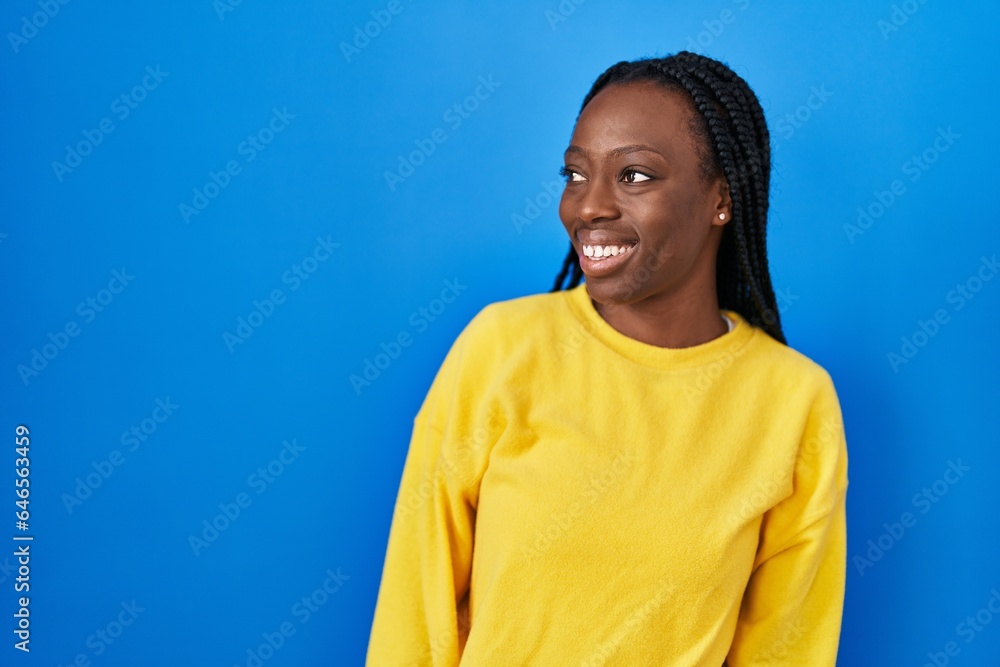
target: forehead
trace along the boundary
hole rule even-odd
[[[654,82],[643,81],[623,84],[613,84],[600,91],[582,111],[573,133],[572,144],[584,148],[589,152],[604,153],[622,145],[645,144],[667,153],[694,153],[695,149],[693,136],[689,128],[695,112],[686,94],[662,86]]]

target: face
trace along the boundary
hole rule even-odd
[[[581,113],[565,156],[564,174],[567,181],[558,212],[579,258],[589,294],[596,301],[610,306],[664,297],[691,298],[715,298],[715,259],[723,226],[731,217],[728,189],[722,176],[707,180],[701,175],[697,140],[689,128],[695,112],[683,94],[646,81],[608,86],[595,96]]]

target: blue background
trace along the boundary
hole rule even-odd
[[[3,115],[0,262],[4,319],[2,423],[9,445],[0,459],[0,612],[2,664],[70,664],[81,654],[95,665],[241,665],[284,622],[296,630],[264,665],[362,665],[395,496],[414,415],[444,354],[461,329],[485,303],[549,290],[568,244],[544,185],[554,182],[579,104],[596,75],[618,60],[694,48],[728,63],[754,86],[767,113],[775,145],[769,259],[790,344],[830,370],[841,398],[850,450],[849,560],[840,665],[921,665],[952,640],[961,651],[949,664],[995,666],[1000,652],[1000,617],[968,637],[956,627],[999,591],[997,389],[1000,279],[985,280],[959,310],[955,295],[1000,249],[996,214],[997,2],[896,2],[887,2],[767,3],[761,1],[464,3],[365,3],[105,3],[14,0],[0,10]],[[31,656],[13,650],[14,426],[31,427]],[[350,382],[403,332],[413,339],[367,386]],[[888,358],[943,308],[947,320],[895,369]],[[71,322],[80,327],[35,375],[18,372]],[[438,143],[400,183],[385,178],[438,128]],[[340,570],[341,587],[305,618],[294,607]],[[284,300],[234,342],[225,340],[275,289]],[[110,645],[96,638],[132,601],[143,610]],[[433,321],[419,315],[451,280],[465,288]],[[951,461],[970,468],[953,484],[939,481],[933,505],[913,498],[942,478]],[[214,174],[222,186],[197,214],[182,215]],[[82,142],[85,155],[70,172],[52,167]],[[121,437],[144,422],[149,436],[130,452]],[[212,520],[225,527],[199,549],[190,543]],[[898,539],[886,531],[906,511],[915,518]],[[867,567],[856,562],[880,541],[890,547]],[[135,276],[115,293],[106,290],[115,270]],[[104,118],[114,127],[97,145],[86,145]],[[219,515],[240,497],[248,503],[232,521]],[[877,213],[883,210],[855,234],[859,207]],[[158,423],[157,399],[179,406]],[[134,108],[123,118],[120,97],[134,92]],[[277,465],[286,440],[301,450]],[[313,255],[320,238],[339,247]],[[86,306],[86,299],[104,299],[101,313]],[[313,270],[296,284],[294,265]],[[251,135],[262,147],[249,162]],[[270,483],[255,473],[271,464]],[[218,176],[234,160],[238,174]]]

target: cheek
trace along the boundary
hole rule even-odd
[[[640,198],[624,204],[622,212],[625,217],[633,221],[639,232],[641,239],[649,244],[658,246],[662,245],[674,236],[676,223],[668,200],[660,198]]]
[[[564,188],[564,190],[559,202],[558,213],[560,219],[563,225],[568,229],[573,220],[572,209],[569,197]]]
[[[638,199],[629,203],[627,212],[640,228],[642,233],[649,239],[674,245],[695,239],[700,235],[698,221],[698,210],[691,206],[688,199],[665,192],[662,196]]]

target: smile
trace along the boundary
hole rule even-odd
[[[604,245],[592,244],[581,244],[582,253],[579,257],[581,270],[589,278],[598,278],[610,275],[616,272],[634,256],[639,252],[635,248],[637,243],[625,244]]]
[[[634,245],[585,245],[582,246],[584,255],[596,261],[600,261],[608,257],[617,256],[626,253],[634,247]]]

